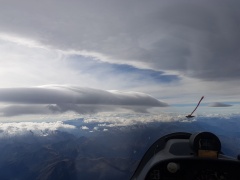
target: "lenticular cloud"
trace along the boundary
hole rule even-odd
[[[112,90],[104,90],[88,88],[67,86],[44,86],[40,87],[20,88],[0,88],[0,102],[8,104],[0,109],[2,116],[13,116],[25,114],[40,114],[63,113],[69,111],[76,112],[80,114],[93,113],[108,111],[114,111],[118,109],[129,109],[133,111],[144,112],[149,108],[154,107],[165,107],[169,105],[156,99],[149,95],[143,93],[137,92],[127,92]]]
[[[218,102],[213,102],[215,103],[211,103],[210,102],[209,107],[228,107],[232,106],[232,105],[224,103]]]

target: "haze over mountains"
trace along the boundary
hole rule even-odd
[[[42,130],[36,130],[25,129],[26,133],[16,134],[9,134],[5,130],[1,130],[0,149],[1,154],[0,159],[0,179],[6,180],[11,179],[59,179],[129,179],[133,173],[141,158],[146,151],[153,142],[163,135],[173,132],[182,131],[188,132],[205,131],[211,131],[217,135],[222,140],[223,152],[229,155],[236,156],[240,150],[240,146],[235,146],[240,143],[240,134],[237,128],[240,124],[237,120],[240,116],[222,117],[202,117],[198,117],[191,121],[182,119],[170,122],[159,122],[139,123],[134,125],[122,126],[102,127],[93,122],[85,123],[83,119],[77,119],[62,122],[62,129]],[[75,127],[66,131],[67,127],[71,127]],[[83,128],[85,126],[88,128]]]

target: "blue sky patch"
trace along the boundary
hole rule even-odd
[[[91,74],[95,74],[98,76],[100,75],[106,77],[113,74],[118,75],[125,75],[130,77],[134,77],[136,80],[146,80],[158,83],[168,83],[178,81],[181,79],[178,76],[174,75],[164,75],[164,73],[159,71],[155,71],[150,69],[141,69],[134,67],[130,65],[122,64],[114,64],[95,60],[89,57],[85,57],[78,55],[71,57],[68,63],[71,67],[78,70],[82,73]]]

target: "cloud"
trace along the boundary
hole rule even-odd
[[[183,115],[178,115],[182,113],[165,113],[163,112],[158,114],[154,114],[148,113],[149,114],[143,113],[137,113],[139,114],[133,113],[99,113],[94,116],[90,115],[85,115],[84,118],[83,123],[90,124],[98,124],[97,126],[100,128],[115,127],[126,126],[130,126],[139,124],[143,124],[157,122],[174,122],[178,121],[185,122],[183,121],[188,119]]]
[[[240,37],[239,33],[240,13],[238,9],[240,2],[235,0],[223,1],[225,0],[203,1],[193,2],[189,0],[170,1],[166,0],[148,2],[150,1],[137,0],[129,1],[125,0],[121,1],[96,1],[98,0],[88,1],[84,0],[71,2],[54,0],[50,2],[46,0],[35,2],[28,0],[24,0],[20,2],[16,0],[12,0],[1,3],[0,12],[0,18],[1,32],[11,35],[29,38],[46,46],[58,49],[75,54],[81,54],[85,56],[90,56],[96,59],[113,63],[128,64],[143,68],[149,68],[161,71],[178,73],[186,76],[209,80],[221,81],[232,79],[238,79],[240,75],[238,60],[240,56]]]
[[[90,132],[101,132],[119,130],[124,130],[125,128],[129,128],[132,130],[141,127],[147,127],[145,126],[154,127],[158,123],[171,123],[175,122],[186,123],[191,123],[199,120],[200,122],[204,119],[207,120],[210,118],[223,118],[228,119],[237,115],[234,113],[218,114],[214,113],[205,115],[198,118],[197,117],[189,121],[185,116],[185,114],[173,113],[150,114],[122,113],[99,113],[94,115],[84,115],[83,118],[78,119],[76,118],[69,121],[41,122],[12,122],[0,123],[0,138],[4,137],[8,137],[24,135],[28,135],[45,136],[53,134],[57,131],[66,132],[76,135],[80,136],[85,135]]]
[[[81,129],[86,130],[90,129],[86,126],[82,126]]]
[[[74,132],[72,131],[76,129],[76,127],[71,125],[65,124],[62,122],[59,121],[55,122],[39,122],[41,123],[35,122],[22,122],[4,123],[0,123],[0,137],[13,136],[21,135],[32,134],[36,135],[45,136],[49,134],[54,133],[54,131],[59,130],[65,132]]]
[[[44,84],[66,84],[77,85],[100,89],[115,89],[127,91],[140,91],[173,104],[192,103],[195,97],[205,95],[209,97],[208,102],[213,102],[221,97],[223,102],[236,102],[239,98],[239,65],[238,60],[240,56],[239,12],[238,7],[240,2],[235,0],[214,0],[210,2],[205,0],[194,2],[187,0],[170,1],[166,0],[149,2],[141,0],[125,1],[91,1],[81,0],[72,2],[51,0],[51,2],[44,0],[38,2],[10,0],[5,2],[1,2],[0,11],[0,51],[1,55],[0,68],[0,79],[2,87],[17,87],[36,86]],[[105,111],[115,111],[121,108],[132,110],[138,112],[146,112],[147,108],[143,106],[112,105],[100,104],[96,106],[92,104],[80,104],[62,102],[65,94],[58,95],[53,92],[47,99],[34,99],[41,102],[30,107],[33,103],[28,100],[24,103],[20,103],[4,107],[5,116],[11,116],[11,111],[17,110],[12,115],[62,113],[73,110],[79,113],[93,113]],[[45,104],[47,100],[53,102]]]
[[[109,91],[97,89],[87,88],[82,87],[60,86],[56,86],[53,85],[49,86],[36,87],[24,88],[0,88],[0,101],[5,102],[15,103],[40,104],[62,104],[60,103],[69,104],[88,104],[111,105],[125,105],[154,106],[167,106],[167,104],[159,101],[149,95],[143,93],[135,92],[126,92],[114,90],[109,90]]]
[[[108,111],[114,111],[120,109],[128,109],[132,110],[136,112],[146,112],[148,108],[155,107],[165,107],[169,105],[156,99],[147,94],[136,92],[127,92],[112,90],[104,90],[88,88],[67,86],[62,86],[52,85],[48,86],[25,88],[0,88],[0,102],[5,103],[9,103],[12,105],[5,106],[0,109],[3,116],[13,116],[25,114],[42,114],[59,113],[63,113],[68,111],[72,111],[76,112],[80,114],[93,113]]]
[[[208,105],[210,107],[228,107],[232,106],[232,105],[219,102],[215,102]]]
[[[45,107],[47,106],[39,105],[9,105],[2,108],[0,108],[0,114],[3,116],[7,117],[12,116],[16,116],[26,114],[30,114],[34,115],[41,114],[49,114],[52,112]]]

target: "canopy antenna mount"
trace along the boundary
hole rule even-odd
[[[190,114],[185,117],[189,118],[196,117],[191,115],[196,111],[196,110],[200,104],[204,97],[205,96],[202,96],[196,107],[191,114]]]

